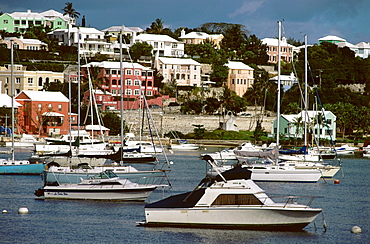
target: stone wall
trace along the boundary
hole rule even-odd
[[[184,134],[188,133],[193,132],[195,127],[192,125],[197,125],[202,124],[206,130],[211,131],[220,128],[220,123],[225,121],[222,116],[216,115],[186,115],[178,113],[171,111],[159,109],[155,110],[153,108],[151,112],[156,125],[158,130],[160,134],[165,134],[172,130],[180,132]],[[236,125],[239,130],[254,131],[256,124],[256,116],[251,117],[236,117]],[[275,118],[273,117],[265,117],[262,122],[262,126],[266,132],[271,132],[272,122]]]

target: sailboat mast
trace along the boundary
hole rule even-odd
[[[123,113],[124,109],[123,106],[124,98],[123,100],[124,94],[124,84],[123,77],[124,73],[122,60],[123,56],[122,51],[122,44],[123,26],[121,27],[120,38],[120,85],[121,85],[120,89],[121,95],[120,106],[121,124],[121,130],[120,134],[121,138],[121,144],[122,152],[120,160],[122,164],[123,159],[123,155],[124,131],[124,122]]]
[[[305,88],[304,93],[305,91],[304,106],[305,104],[304,109],[304,146],[307,146],[307,140],[308,140],[307,136],[307,132],[308,114],[307,110],[308,102],[308,98],[307,85],[308,87],[307,80],[307,35],[304,36],[305,48],[305,54],[304,63],[305,67],[304,70],[305,74],[304,77],[305,84]]]
[[[79,27],[77,27],[78,31],[78,52],[77,56],[78,60],[78,68],[77,72],[78,78],[78,116],[77,121],[78,125],[77,126],[78,130],[77,135],[79,140],[80,136],[79,134],[80,132],[81,116],[81,112],[80,108],[81,104],[80,97],[81,81],[80,66],[81,66],[80,59],[80,31]],[[79,146],[79,144],[77,147],[78,150]]]
[[[280,64],[281,56],[281,21],[278,21],[278,71],[277,92],[277,120],[276,127],[277,125],[276,138],[276,144],[279,149],[279,143],[280,137],[279,133],[280,125],[280,102],[281,84],[280,74],[281,72],[281,62]]]
[[[14,107],[14,62],[13,51],[14,47],[13,38],[10,43],[11,43],[11,127],[12,149],[11,147],[12,162],[14,162],[14,112],[15,114]]]

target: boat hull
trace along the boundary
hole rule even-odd
[[[55,199],[78,200],[96,200],[137,201],[144,201],[156,188],[156,186],[137,188],[128,189],[119,185],[112,185],[108,187],[97,186],[89,185],[83,185],[75,186],[72,184],[65,184],[67,185],[55,186],[47,186],[43,187],[45,199]]]
[[[0,175],[40,175],[43,171],[45,169],[45,165],[41,163],[39,164],[34,164],[14,165],[0,165]]]
[[[237,206],[235,207],[227,207],[193,208],[157,209],[145,208],[146,221],[143,225],[152,226],[169,226],[178,227],[182,226],[193,227],[216,228],[230,228],[247,229],[270,230],[301,230],[315,219],[317,215],[321,212],[321,209],[309,209],[277,208],[264,206],[248,207]]]

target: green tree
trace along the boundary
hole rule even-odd
[[[117,135],[121,133],[121,119],[116,113],[110,112],[104,112],[103,119],[102,117],[104,125],[108,127],[110,130],[110,135]]]
[[[133,61],[136,62],[142,56],[151,56],[152,54],[153,47],[149,44],[146,42],[137,42],[131,46],[129,50],[130,53]]]

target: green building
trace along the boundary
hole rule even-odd
[[[68,16],[68,15],[64,16],[63,14],[53,10],[50,10],[40,13],[31,12],[31,9],[26,12],[21,12],[5,13],[0,16],[0,30],[10,33],[25,33],[26,29],[32,26],[38,26],[49,27],[53,30],[58,29],[64,29],[68,28],[68,24],[75,25],[75,19]]]

